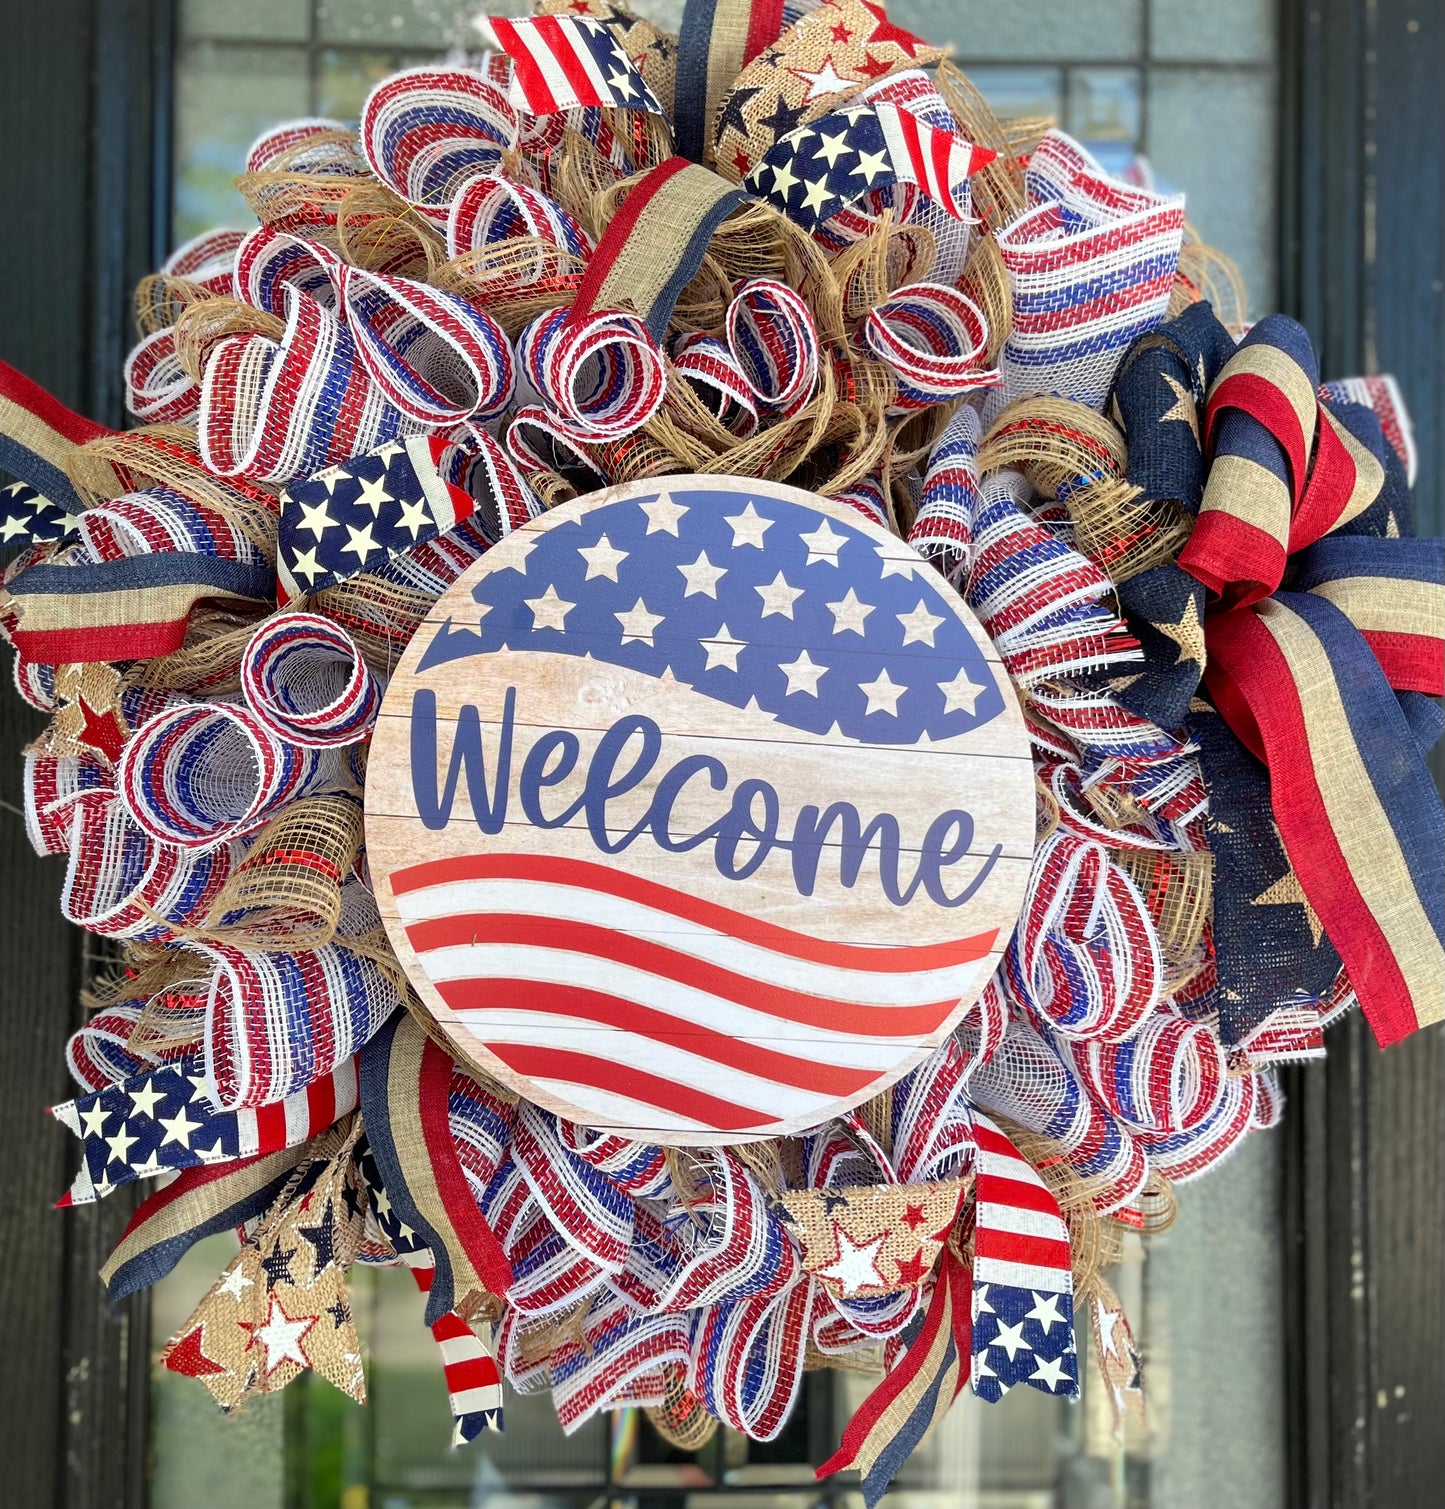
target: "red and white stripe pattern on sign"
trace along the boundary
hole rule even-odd
[[[476,1438],[484,1428],[499,1432],[503,1429],[503,1404],[500,1375],[491,1351],[454,1309],[441,1316],[430,1328],[441,1355],[449,1401],[454,1423],[452,1445],[458,1446]],[[402,1258],[422,1294],[429,1294],[436,1269],[428,1252],[403,1253]]]
[[[514,62],[509,98],[512,105],[539,116],[581,107],[633,108],[663,115],[665,111],[609,29],[600,22],[573,17],[541,16],[516,20],[492,17],[490,25],[499,45]]]
[[[567,1100],[570,1087],[586,1087],[588,1104],[605,1105],[618,1126],[662,1126],[679,1130],[765,1131],[785,1117],[825,1118],[840,1099],[857,1100],[913,1046],[922,1047],[978,983],[994,933],[927,945],[876,948],[813,939],[694,896],[590,862],[538,856],[495,854],[434,861],[399,870],[390,877],[397,908],[423,970],[452,1011],[511,1069]]]

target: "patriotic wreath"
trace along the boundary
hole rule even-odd
[[[1391,378],[1321,383],[1305,332],[1279,315],[1247,325],[1237,279],[1140,163],[1120,180],[1048,123],[997,122],[956,67],[865,0],[689,0],[676,38],[608,0],[544,0],[535,19],[500,21],[476,66],[411,68],[375,87],[359,127],[308,119],[264,134],[238,182],[260,225],[188,243],[137,290],[141,338],[125,365],[130,431],[86,422],[7,368],[0,379],[3,538],[26,546],[7,568],[3,615],[21,695],[51,720],[25,757],[25,820],[37,851],[68,856],[63,913],[119,950],[67,1055],[81,1094],[52,1112],[83,1144],[69,1205],[156,1179],[101,1276],[113,1301],[158,1281],[201,1236],[239,1228],[240,1252],[162,1355],[230,1410],[312,1368],[359,1400],[365,1383],[344,1277],[352,1263],[409,1265],[443,1358],[458,1442],[502,1426],[501,1383],[550,1394],[567,1431],[604,1409],[639,1405],[669,1441],[696,1447],[721,1423],[764,1441],[780,1431],[810,1367],[875,1367],[881,1378],[821,1473],[857,1467],[870,1505],[965,1383],[992,1402],[1016,1383],[1076,1395],[1082,1318],[1116,1411],[1141,1404],[1140,1356],[1105,1273],[1123,1231],[1167,1224],[1173,1193],[1282,1113],[1275,1065],[1322,1054],[1324,1025],[1359,1002],[1383,1045],[1442,1015],[1442,813],[1423,759],[1440,728],[1442,545],[1412,537],[1410,423]],[[801,1136],[677,1150],[573,1124],[456,1064],[419,1024],[372,895],[362,832],[367,747],[390,670],[435,600],[483,552],[554,505],[609,485],[684,473],[785,480],[853,507],[936,567],[982,622],[1022,701],[1037,775],[1038,835],[1026,905],[1002,965],[956,1033],[886,1092]]]

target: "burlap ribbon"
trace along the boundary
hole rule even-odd
[[[1439,637],[1445,610],[1445,561],[1439,542],[1388,537],[1401,526],[1401,496],[1388,482],[1398,465],[1369,413],[1353,407],[1334,412],[1318,400],[1313,353],[1301,327],[1278,315],[1255,325],[1210,392],[1205,433],[1212,455],[1199,518],[1179,563],[1218,596],[1206,623],[1206,685],[1230,728],[1269,769],[1272,807],[1297,892],[1338,951],[1378,1039],[1385,1045],[1445,1015],[1445,816],[1423,758],[1432,721],[1410,699],[1445,692]],[[1288,561],[1295,566],[1294,590],[1280,590]]]

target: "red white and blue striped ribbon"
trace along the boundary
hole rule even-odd
[[[497,83],[475,71],[422,66],[387,76],[368,96],[361,114],[361,143],[368,164],[379,179],[434,222],[445,226],[458,188],[475,174],[501,172],[504,151],[516,140],[518,115]]]
[[[1033,393],[1055,393],[1101,408],[1127,346],[1165,318],[1182,242],[1185,203],[1182,196],[1162,196],[1109,177],[1083,148],[1062,132],[1050,130],[1031,154],[1026,179],[1030,208],[998,233],[997,244],[1009,278],[1014,320],[1001,357],[1006,400]]]
[[[380,709],[381,688],[351,638],[342,627],[318,615],[296,612],[279,614],[265,622],[250,639],[241,658],[241,688],[250,712],[277,738],[305,747],[318,748],[348,744],[366,738]]]
[[[982,365],[988,336],[984,316],[972,300],[949,286],[920,282],[903,287],[866,313],[863,335],[866,346],[893,370],[899,381],[896,403],[900,410],[922,409],[980,389],[996,386],[1003,380],[998,372]]]
[[[315,748],[302,748],[281,737],[251,711],[223,703],[184,704],[156,714],[138,726],[126,744],[117,769],[117,783],[127,812],[139,827],[157,839],[185,848],[210,849],[252,832],[293,799],[315,790],[330,778],[331,768]]]

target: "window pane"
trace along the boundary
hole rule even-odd
[[[181,48],[176,93],[176,200],[173,220],[178,243],[214,226],[246,227],[255,221],[231,182],[243,166],[247,148],[266,126],[310,114],[311,79],[307,53],[302,47],[235,45],[197,41]]]

